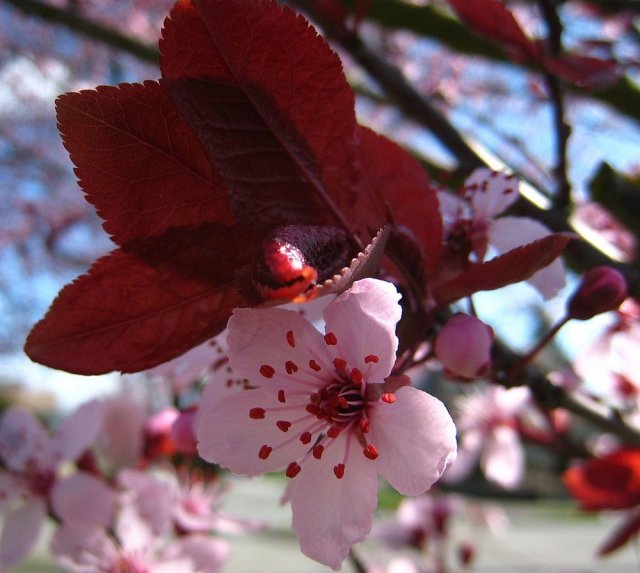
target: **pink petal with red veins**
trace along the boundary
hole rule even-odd
[[[327,373],[328,368],[332,373],[334,368],[321,333],[297,312],[278,308],[252,309],[235,309],[228,323],[229,334],[227,339],[230,364],[237,376],[247,378],[252,385],[265,385],[270,387],[295,388],[299,386],[299,381],[304,381],[308,384],[319,384],[331,378]],[[310,367],[310,360],[314,360],[321,368],[319,372]]]
[[[516,431],[508,426],[501,426],[494,429],[491,436],[487,441],[481,460],[482,470],[487,479],[507,489],[512,489],[518,486],[522,478],[524,470],[524,453],[522,444]]]
[[[288,464],[303,456],[309,448],[298,439],[299,433],[295,424],[285,433],[275,425],[280,420],[291,420],[305,416],[312,418],[302,406],[292,411],[282,409],[285,405],[278,400],[277,390],[259,388],[237,392],[211,404],[201,412],[196,429],[199,455],[206,460],[223,466],[240,475],[255,475],[284,469]],[[264,419],[255,419],[250,417],[250,411],[255,408],[265,409]],[[262,459],[259,455],[263,446],[274,448],[266,459]],[[266,411],[272,408],[281,408],[274,412]],[[281,448],[276,446],[289,442]]]
[[[370,412],[371,431],[367,438],[378,448],[379,456],[375,461],[379,473],[399,492],[406,495],[418,495],[424,493],[439,479],[446,468],[456,457],[456,430],[452,419],[445,407],[438,399],[418,389],[406,386],[396,392],[396,401],[390,404],[380,401]]]
[[[326,332],[335,334],[336,344],[330,347],[335,356],[346,360],[349,368],[357,368],[361,370],[367,383],[382,383],[389,374],[394,364],[398,342],[395,332],[395,327],[401,316],[400,295],[391,283],[375,279],[364,279],[354,283],[350,289],[338,297],[325,308],[324,315],[326,323]]]
[[[503,217],[492,222],[489,229],[489,243],[500,253],[505,253],[517,247],[531,243],[550,234],[549,229],[535,220],[523,217]],[[556,258],[551,264],[532,275],[527,282],[537,289],[545,299],[549,299],[556,295],[566,284],[564,264],[560,258]]]
[[[102,427],[104,404],[98,401],[92,401],[82,405],[62,423],[51,440],[51,444],[56,456],[60,460],[68,460],[73,461],[80,457],[95,441]]]
[[[343,479],[337,479],[333,468],[344,461],[345,448],[347,436],[342,435],[326,448],[320,461],[312,457],[305,461],[300,474],[291,480],[289,491],[293,513],[293,529],[299,539],[301,550],[309,557],[338,570],[353,544],[363,540],[371,530],[373,513],[377,504],[377,477],[375,463],[365,458],[358,443],[352,437]]]
[[[465,182],[465,189],[469,190],[471,203],[475,220],[488,221],[503,212],[517,200],[519,195],[519,183],[517,179],[504,173],[495,172],[486,168],[479,168],[474,171]]]
[[[107,527],[111,522],[115,500],[115,492],[107,486],[105,482],[88,473],[79,472],[57,482],[51,492],[51,502],[54,513],[65,523],[69,523],[76,527],[87,527],[96,526]]]
[[[31,498],[23,505],[6,516],[0,540],[0,569],[4,571],[7,568],[17,564],[26,558],[39,537],[41,528],[46,512],[45,502],[38,498]]]
[[[29,469],[28,465],[35,463],[39,468],[49,468],[52,464],[49,438],[42,424],[26,409],[19,407],[12,407],[4,413],[0,422],[0,456],[8,468],[17,471],[23,471]]]

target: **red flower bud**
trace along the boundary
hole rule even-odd
[[[435,354],[442,364],[447,375],[453,377],[469,380],[485,375],[490,367],[490,353],[494,337],[492,329],[487,325],[473,316],[460,313],[453,316],[442,329],[437,336],[434,347]]]
[[[622,274],[612,268],[605,266],[599,266],[588,271],[583,275],[581,284],[569,300],[567,306],[569,318],[581,320],[587,320],[598,314],[617,309],[627,296],[627,287],[626,282]]]

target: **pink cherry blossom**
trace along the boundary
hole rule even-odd
[[[418,495],[429,489],[455,456],[455,427],[442,402],[424,392],[388,379],[393,366],[398,342],[394,331],[401,314],[397,291],[390,283],[365,278],[327,305],[324,311],[325,330],[323,334],[297,312],[276,308],[235,310],[229,322],[229,356],[233,369],[257,387],[235,393],[203,406],[197,429],[200,456],[245,476],[284,470],[291,481],[287,492],[293,509],[293,527],[305,554],[334,568],[340,567],[352,544],[364,539],[370,530],[376,499],[378,473],[403,494]]]
[[[83,405],[64,421],[52,437],[48,435],[41,423],[28,411],[19,407],[13,407],[5,412],[0,423],[0,457],[5,467],[0,472],[0,511],[7,512],[0,540],[0,569],[17,564],[25,558],[37,540],[52,497],[72,479],[83,479],[74,477],[59,479],[58,470],[63,462],[77,460],[95,440],[100,429],[102,413],[101,403],[95,401]],[[77,516],[80,523],[91,523],[93,519],[92,511]]]
[[[434,346],[435,355],[445,368],[445,374],[450,377],[458,377],[464,380],[470,380],[486,374],[490,366],[490,353],[494,338],[493,331],[489,326],[473,316],[460,313],[450,318],[446,324],[438,334]]]
[[[437,193],[445,226],[445,233],[447,237],[455,236],[457,241],[463,240],[469,242],[469,247],[478,262],[485,259],[489,246],[500,255],[550,234],[549,229],[537,221],[524,217],[504,216],[497,218],[517,200],[519,195],[519,181],[513,176],[483,168],[478,168],[465,181],[463,199],[446,192]],[[565,271],[561,259],[557,258],[551,264],[535,273],[527,282],[537,289],[545,299],[553,298],[565,284]]]
[[[524,450],[515,426],[516,417],[527,404],[530,398],[528,388],[522,387],[507,389],[495,385],[491,385],[478,392],[461,397],[458,401],[457,425],[461,436],[458,452],[458,458],[446,473],[443,479],[449,482],[460,481],[469,475],[479,461],[482,471],[488,480],[507,489],[516,488],[522,479],[524,468]]]
[[[640,341],[640,325],[638,321],[640,307],[631,299],[627,299],[615,313],[615,320],[594,343],[576,357],[573,366],[578,376],[586,382],[584,390],[589,389],[590,394],[610,400],[617,406],[622,407],[626,414],[632,414],[640,405],[640,356],[638,352]]]
[[[182,472],[158,471],[151,473],[128,469],[124,469],[119,472],[117,480],[120,487],[131,495],[131,501],[135,505],[137,513],[144,519],[156,535],[161,535],[173,530],[182,534],[191,533],[210,533],[214,532],[236,534],[259,530],[263,527],[260,522],[240,519],[227,514],[220,509],[223,496],[226,490],[223,484],[218,480],[205,482],[196,472]]]
[[[52,550],[62,565],[75,572],[82,573],[217,573],[228,557],[228,546],[222,541],[214,538],[201,536],[187,536],[167,543],[167,539],[154,533],[148,522],[141,517],[126,494],[121,500],[121,505],[113,528],[99,527],[82,528],[73,523],[66,524],[57,530],[52,541]]]

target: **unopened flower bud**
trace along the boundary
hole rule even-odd
[[[617,309],[627,296],[627,284],[621,273],[612,268],[605,266],[599,266],[588,271],[584,274],[580,285],[568,301],[567,308],[569,318],[581,320],[587,320],[598,314]]]
[[[434,349],[436,355],[442,364],[447,375],[453,377],[469,380],[485,375],[489,369],[491,360],[490,353],[494,338],[493,329],[475,317],[461,313],[453,316],[442,329],[436,339]]]
[[[170,435],[177,451],[182,454],[189,455],[193,455],[197,453],[195,431],[194,423],[195,425],[196,409],[191,408],[181,412],[172,425]]]
[[[179,416],[178,410],[170,407],[156,413],[149,417],[146,421],[144,427],[145,443],[144,450],[146,458],[150,459],[160,456],[169,456],[175,454],[175,446],[171,437],[171,430],[174,423]]]

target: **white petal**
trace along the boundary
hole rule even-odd
[[[81,527],[100,526],[105,528],[110,525],[113,513],[115,495],[113,491],[105,482],[94,476],[85,472],[79,472],[58,481],[53,488],[51,494],[51,503],[55,513],[63,522],[72,524]]]
[[[7,472],[0,470],[0,512],[6,512],[16,498],[24,492],[25,488],[19,479],[17,479]]]
[[[489,243],[500,253],[505,253],[513,249],[533,242],[550,234],[549,229],[537,221],[524,217],[503,217],[492,222],[489,231]],[[564,264],[559,256],[551,264],[532,275],[527,281],[540,292],[545,299],[552,298],[565,286],[566,282]]]
[[[228,343],[230,364],[237,375],[248,379],[252,385],[296,384],[298,380],[321,383],[327,379],[326,369],[330,368],[333,373],[333,365],[322,336],[311,324],[297,312],[278,308],[258,309],[235,309],[228,323]],[[319,364],[326,372],[317,372],[310,367],[311,359]]]
[[[305,453],[309,446],[303,445],[298,438],[304,423],[294,425],[285,433],[276,426],[278,420],[292,420],[303,417],[313,418],[300,406],[298,410],[268,412],[269,409],[287,407],[277,400],[278,386],[274,390],[263,388],[240,391],[208,405],[200,414],[197,424],[198,452],[205,460],[219,464],[240,475],[257,475],[262,473],[282,470]],[[249,416],[251,408],[263,408],[267,410],[264,419],[254,419]],[[258,455],[263,445],[274,448],[267,459],[261,459]],[[287,442],[283,447],[277,447]]]
[[[190,559],[194,565],[194,569],[201,573],[216,573],[221,570],[223,566],[228,559],[230,554],[230,547],[225,541],[204,535],[193,534],[180,538],[177,544],[182,554]]]
[[[328,446],[320,460],[311,457],[304,462],[301,473],[291,480],[290,493],[293,515],[293,529],[300,541],[301,550],[310,557],[335,569],[339,569],[353,544],[364,539],[371,530],[373,513],[377,504],[377,477],[374,463],[363,456],[355,439],[351,438],[350,451],[343,479],[338,479],[334,474],[333,467],[343,462],[347,437],[342,435]]]
[[[104,415],[99,442],[100,448],[111,463],[118,466],[135,465],[139,460],[142,454],[143,444],[143,430],[146,417],[146,406],[139,400],[120,392],[104,401]]]
[[[458,449],[456,459],[446,471],[443,477],[443,481],[450,483],[455,483],[463,480],[470,475],[477,465],[486,436],[484,432],[475,429],[471,429],[463,432]]]
[[[517,432],[512,428],[505,426],[500,426],[493,430],[491,438],[487,442],[481,460],[482,470],[487,479],[507,489],[513,489],[519,485],[524,471],[524,451]]]
[[[102,427],[104,404],[96,399],[81,406],[63,422],[52,439],[52,446],[59,460],[75,460],[83,454],[95,441]]]
[[[13,407],[5,411],[0,422],[0,456],[8,468],[18,471],[23,471],[29,469],[34,470],[33,465],[42,469],[50,468],[52,461],[49,438],[41,423],[26,409],[19,407]]]
[[[23,505],[6,516],[0,540],[0,568],[10,567],[17,564],[26,558],[39,537],[42,524],[46,514],[46,507],[44,501],[38,498],[31,498]]]
[[[459,220],[467,217],[468,213],[466,213],[467,207],[465,202],[459,197],[449,192],[441,191],[437,193],[437,198],[439,202],[440,211],[445,227],[445,229]]]
[[[155,535],[161,535],[168,532],[172,524],[172,513],[177,497],[176,488],[172,487],[172,483],[158,479],[151,474],[129,469],[122,469],[118,475],[118,484],[123,488],[134,493],[134,503],[137,511],[140,515],[150,526]]]
[[[503,212],[516,201],[519,195],[519,182],[515,177],[504,173],[496,172],[486,168],[479,168],[474,171],[465,182],[465,189],[471,201],[474,217],[477,220],[487,221],[492,219],[497,215]]]
[[[456,430],[452,419],[442,402],[427,393],[412,387],[405,386],[396,392],[396,401],[391,404],[379,401],[370,413],[371,430],[368,437],[378,450],[379,456],[375,461],[378,471],[396,490],[405,495],[419,495],[428,490],[434,482],[438,480],[448,465],[455,459],[456,447]]]
[[[389,374],[394,364],[398,342],[395,332],[396,323],[401,319],[400,295],[391,283],[375,279],[364,279],[357,282],[326,307],[324,313],[327,333],[332,332],[336,337],[338,345],[330,347],[335,357],[339,357],[347,361],[348,368],[359,368],[368,383],[382,383]],[[371,356],[376,356],[376,361],[367,360]]]

